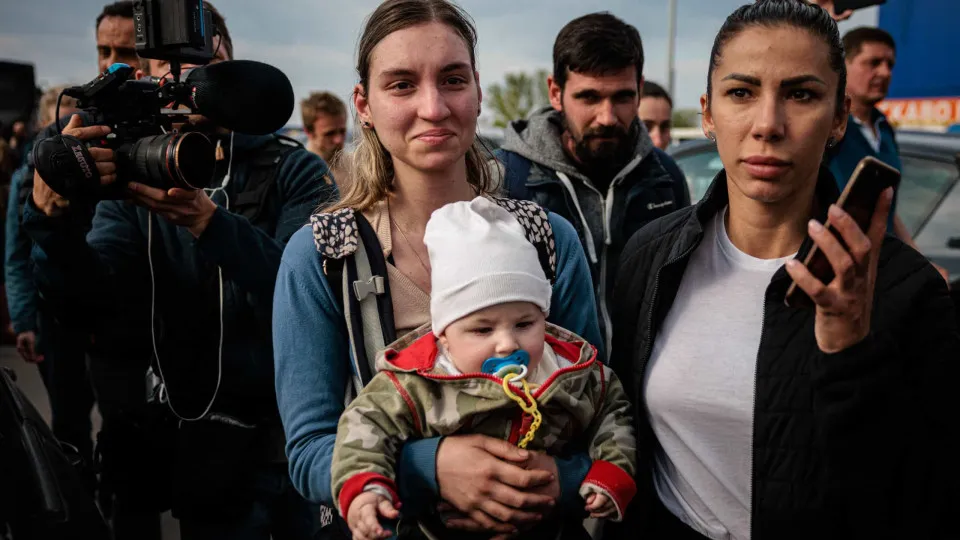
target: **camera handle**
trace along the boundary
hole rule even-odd
[[[86,144],[73,136],[60,134],[37,142],[33,150],[32,157],[37,171],[46,184],[58,194],[68,199],[74,199],[84,192],[84,188],[90,185],[100,185],[100,175],[94,159],[87,148]]]

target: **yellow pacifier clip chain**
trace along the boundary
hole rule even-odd
[[[517,373],[509,373],[503,376],[503,389],[507,396],[517,403],[525,413],[531,415],[532,421],[529,429],[524,437],[518,444],[518,448],[526,448],[528,444],[532,441],[542,421],[542,416],[538,409],[537,403],[530,392],[528,384],[525,379],[521,379],[524,394],[530,402],[529,406],[524,399],[514,393],[510,385],[510,381],[521,376]]]

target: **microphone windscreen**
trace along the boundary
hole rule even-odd
[[[195,113],[201,114],[220,126],[237,132],[256,135],[271,134],[284,127],[292,115],[294,107],[294,92],[289,79],[281,70],[268,64],[249,60],[232,60],[212,64],[194,69],[188,73],[185,81],[191,88],[191,105]]]

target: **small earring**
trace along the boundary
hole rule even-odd
[[[371,128],[371,125],[369,121],[363,121],[361,126],[367,129]]]
[[[827,148],[832,148],[836,146],[837,142],[835,138],[834,137],[830,137],[827,142]]]
[[[708,139],[714,142],[716,142],[716,135],[714,132],[710,131],[709,133],[708,131]]]

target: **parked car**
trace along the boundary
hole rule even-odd
[[[701,127],[678,128],[674,127],[671,131],[672,145],[675,146],[680,145],[687,141],[694,140],[705,140],[706,138]]]
[[[482,128],[478,130],[478,138],[487,149],[492,152],[500,148],[504,140],[504,133],[502,129],[496,128]]]
[[[912,234],[919,248],[930,260],[950,271],[952,280],[960,280],[960,189],[956,188],[960,175],[960,135],[939,133],[903,131],[897,134],[903,167],[897,205],[898,215]],[[693,201],[699,201],[722,166],[715,143],[706,139],[685,142],[668,150],[686,176]]]

